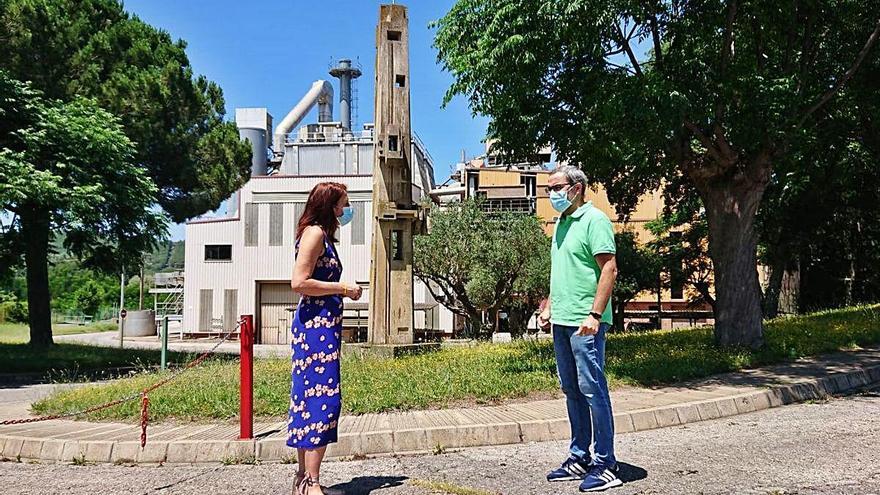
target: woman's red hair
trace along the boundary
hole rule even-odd
[[[333,182],[324,182],[316,185],[310,193],[303,213],[298,223],[296,234],[297,241],[306,228],[313,225],[317,225],[321,227],[332,243],[337,241],[335,237],[339,224],[334,208],[342,197],[347,194],[347,188],[344,184]]]

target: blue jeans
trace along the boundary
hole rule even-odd
[[[562,390],[566,397],[567,410],[571,427],[571,436],[570,453],[576,456],[583,457],[588,456],[592,445],[594,463],[611,467],[617,463],[614,454],[614,433],[613,416],[608,388],[604,372],[606,335],[609,325],[603,322],[595,336],[577,336],[578,327],[553,325],[553,337],[558,373]]]

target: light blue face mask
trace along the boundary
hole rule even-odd
[[[343,212],[341,216],[337,217],[339,222],[340,226],[344,226],[349,223],[350,223],[353,218],[354,214],[353,208],[351,206],[347,206],[343,208]]]
[[[568,190],[561,191],[550,191],[550,199],[552,207],[559,213],[564,213],[572,204],[571,200],[568,199]]]

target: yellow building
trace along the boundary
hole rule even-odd
[[[546,188],[551,172],[542,166],[533,164],[499,165],[494,163],[490,155],[459,164],[457,170],[446,184],[432,191],[433,200],[441,203],[469,199],[482,199],[485,208],[490,211],[515,211],[534,214],[542,221],[545,232],[550,236],[559,214],[552,208]],[[679,280],[672,289],[663,289],[658,296],[657,291],[641,293],[627,307],[628,321],[654,327],[671,328],[713,322],[709,305],[692,303],[696,294],[686,288],[684,280]],[[597,186],[587,193],[587,198],[613,221],[618,232],[627,229],[635,232],[640,242],[649,242],[652,237],[645,225],[649,222],[655,220],[663,213],[663,198],[659,190],[641,197],[635,210],[626,223],[618,221],[618,215],[601,186]],[[545,156],[539,156],[538,162],[545,163],[549,161],[549,153]]]

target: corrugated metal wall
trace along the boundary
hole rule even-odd
[[[233,321],[241,314],[261,314],[262,309],[256,306],[259,299],[258,285],[273,283],[284,285],[289,284],[293,267],[296,224],[301,216],[308,193],[317,183],[327,180],[341,181],[348,186],[355,214],[353,221],[339,231],[337,248],[344,268],[343,281],[365,285],[369,282],[372,203],[371,199],[372,176],[324,177],[270,177],[253,178],[240,192],[243,219],[224,219],[219,221],[190,223],[186,227],[186,272],[183,328],[187,331],[209,331],[214,320],[224,319],[224,328],[232,312],[236,312]],[[230,244],[232,249],[232,261],[204,261],[204,244]],[[419,304],[427,301],[423,284],[416,280],[413,300]],[[444,325],[445,317],[441,310],[439,324]],[[367,290],[361,301],[369,301]],[[285,315],[279,314],[270,317],[279,319]],[[286,327],[279,335],[288,335]]]

